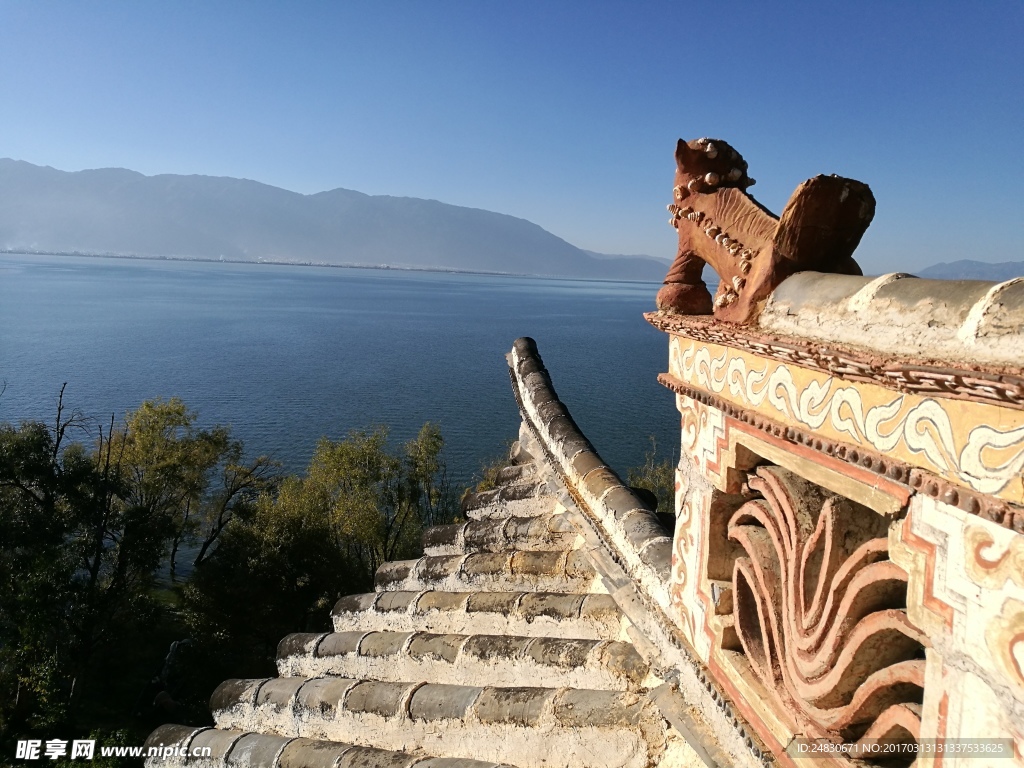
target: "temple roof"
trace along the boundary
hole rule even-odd
[[[708,698],[702,714],[696,693],[684,697],[683,689],[710,691],[710,682],[701,681],[661,611],[666,607],[672,538],[655,513],[601,459],[556,396],[532,339],[519,339],[509,356],[513,389],[525,421],[496,489],[470,494],[462,501],[465,521],[426,530],[423,556],[415,560],[385,563],[376,574],[374,593],[343,597],[332,612],[332,632],[288,635],[279,643],[276,678],[227,680],[212,694],[213,729],[168,724],[153,732],[146,746],[211,747],[211,755],[204,762],[175,757],[148,762],[153,766],[195,765],[288,767],[491,768],[508,765],[526,767],[763,765],[762,755],[722,697]]]

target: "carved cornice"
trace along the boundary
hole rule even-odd
[[[1015,531],[1024,533],[1024,509],[972,491],[931,473],[859,446],[825,439],[811,432],[781,423],[758,413],[741,407],[723,398],[691,386],[669,374],[663,372],[658,378],[660,383],[672,391],[717,409],[729,416],[773,437],[807,448],[822,455],[855,466],[917,492],[958,508]]]
[[[1024,375],[980,369],[958,369],[926,361],[905,360],[899,361],[850,349],[803,341],[765,332],[718,322],[705,316],[686,316],[652,311],[643,315],[649,323],[660,330],[702,342],[718,344],[752,353],[765,358],[825,372],[848,381],[868,382],[900,392],[985,403],[1024,411]]]

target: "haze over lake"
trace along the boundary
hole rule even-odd
[[[201,425],[230,424],[250,454],[271,453],[293,471],[302,471],[320,435],[339,439],[351,429],[386,424],[397,441],[410,438],[427,419],[441,424],[451,476],[465,482],[483,461],[499,454],[518,431],[519,416],[511,392],[504,356],[517,336],[534,336],[559,394],[602,455],[622,473],[641,462],[654,434],[664,455],[674,452],[678,423],[672,395],[655,381],[667,365],[667,338],[643,321],[642,312],[653,309],[657,284],[505,277],[409,271],[3,254],[0,258],[0,379],[8,385],[0,400],[0,421],[53,420],[59,386],[67,381],[66,404],[98,420],[118,418],[147,398],[177,396],[199,411]]]

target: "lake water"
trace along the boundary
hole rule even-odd
[[[65,403],[98,420],[121,416],[147,398],[178,396],[198,411],[201,425],[230,424],[250,454],[271,453],[293,472],[303,469],[319,436],[342,437],[350,430],[384,423],[398,442],[410,438],[427,420],[440,423],[451,477],[466,482],[484,461],[501,453],[517,432],[519,419],[503,357],[517,336],[534,336],[559,394],[587,436],[619,472],[641,463],[653,434],[663,455],[671,453],[679,436],[672,395],[655,381],[667,364],[667,338],[643,321],[642,312],[652,310],[657,286],[652,284],[270,265],[135,260],[0,254],[0,380],[7,383],[0,401],[0,421],[53,420],[60,384],[67,382]]]

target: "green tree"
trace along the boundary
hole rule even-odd
[[[337,546],[331,521],[313,508],[288,501],[300,480],[287,478],[278,497],[286,499],[282,504],[266,497],[247,515],[237,517],[227,526],[214,553],[196,568],[183,592],[186,621],[192,636],[204,647],[215,670],[231,668],[230,676],[269,674],[277,641],[290,632],[323,629],[333,603],[357,577],[349,561]],[[212,671],[200,676],[211,678],[208,684],[215,685],[222,672]]]
[[[117,456],[118,465],[125,479],[127,505],[145,509],[150,515],[170,517],[173,521],[169,562],[171,579],[175,578],[179,548],[183,542],[193,542],[202,537],[196,562],[203,560],[238,508],[249,504],[274,481],[276,464],[264,455],[247,464],[242,462],[243,444],[231,438],[230,428],[218,426],[205,430],[197,427],[197,414],[176,397],[168,400],[149,400],[127,415],[123,430],[113,435],[108,449]]]
[[[414,556],[419,552],[422,527],[449,521],[454,507],[442,457],[443,439],[437,426],[427,422],[416,437],[405,444],[401,456],[387,452],[387,429],[379,428],[371,432],[353,430],[344,441],[334,442],[324,439],[319,442],[304,479],[294,496],[282,495],[281,503],[301,503],[312,507],[332,521],[336,545],[362,571],[364,584],[372,585],[373,574],[382,563]]]
[[[243,445],[241,441],[228,440],[225,449],[221,451],[206,492],[199,529],[201,542],[192,566],[197,566],[213,551],[212,547],[235,516],[248,514],[253,508],[260,496],[272,489],[280,482],[279,464],[264,455],[250,461],[243,461]]]
[[[651,448],[645,455],[644,465],[629,470],[627,476],[627,484],[632,487],[645,489],[651,492],[657,500],[657,510],[660,515],[675,515],[675,461],[669,458],[659,459],[656,440],[652,435],[650,438]]]
[[[145,620],[151,613],[147,589],[150,575],[160,561],[173,528],[168,516],[156,515],[127,502],[126,488],[107,432],[100,431],[99,443],[105,450],[89,451],[81,442],[68,442],[68,433],[87,428],[77,413],[65,418],[62,391],[54,427],[28,421],[17,427],[0,424],[0,618],[0,720],[6,732],[13,725],[23,729],[41,728],[72,721],[78,704],[92,684],[90,674],[97,650],[121,628]]]
[[[100,707],[119,709],[122,722],[134,702],[135,691],[122,678],[148,679],[167,647],[139,648],[140,640],[152,639],[154,623],[167,612],[153,596],[154,572],[180,542],[201,532],[206,554],[235,514],[252,508],[259,493],[273,486],[273,464],[264,458],[244,463],[241,446],[225,428],[197,429],[195,413],[178,400],[147,402],[126,416],[122,427],[91,425],[77,413],[66,414],[62,388],[55,423],[0,424],[0,733],[43,731],[59,724],[73,728],[86,706],[94,716]],[[125,668],[126,651],[134,654],[139,668]],[[131,699],[112,706],[110,699],[117,694]],[[119,679],[110,681],[112,667]]]
[[[441,431],[434,425],[428,424],[396,454],[389,452],[386,429],[353,432],[343,441],[320,440],[304,476],[286,478],[276,489],[265,491],[251,508],[237,514],[225,528],[215,552],[198,565],[183,594],[187,620],[195,637],[210,639],[209,659],[224,659],[227,652],[235,654],[232,675],[267,672],[278,640],[291,631],[325,629],[332,604],[342,595],[371,589],[376,568],[385,561],[414,557],[422,551],[420,537],[424,525],[451,521],[457,508],[446,478]]]
[[[503,449],[497,453],[492,455],[483,461],[478,471],[473,475],[471,487],[466,489],[466,493],[473,492],[481,492],[493,490],[499,486],[498,478],[501,471],[507,468],[512,462],[510,456],[515,438],[507,438],[504,442]]]

